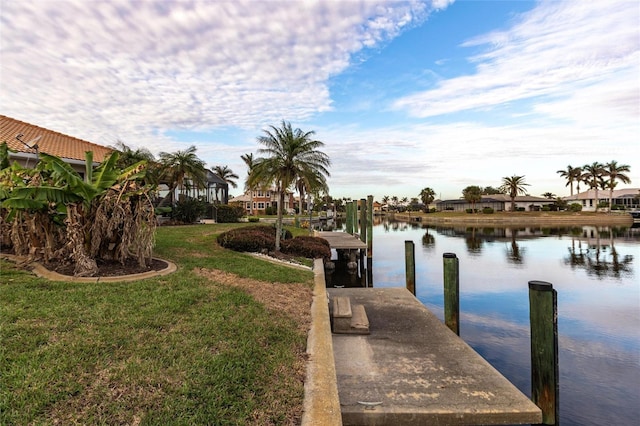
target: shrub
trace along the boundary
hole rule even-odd
[[[482,213],[485,214],[492,214],[494,213],[494,209],[490,207],[485,207],[482,209]]]
[[[273,215],[277,214],[277,213],[273,207],[269,206],[270,207],[266,207],[265,212],[266,215]]]
[[[325,261],[331,259],[331,252],[329,244],[325,239],[317,237],[303,236],[299,236],[292,239],[283,241],[281,249],[282,252],[293,255],[312,259],[321,258]]]
[[[172,207],[168,206],[164,207],[156,207],[155,210],[155,214],[157,215],[161,215],[162,217],[166,217],[170,216],[171,210],[172,212]]]
[[[202,201],[192,198],[187,199],[179,201],[176,204],[175,210],[173,212],[173,219],[189,224],[194,222],[198,219],[203,216],[206,211],[206,203]]]
[[[551,207],[549,205],[545,205],[541,207],[541,210],[545,212],[551,211]]]
[[[253,223],[259,222],[260,218],[255,216],[249,216],[248,218],[248,222]]]
[[[221,233],[217,238],[217,242],[223,247],[238,251],[254,252],[267,251],[273,251],[275,247],[276,228],[272,226],[262,225],[254,225],[250,226],[234,229]],[[291,232],[287,230],[283,230],[283,240],[292,238]]]
[[[239,219],[244,216],[244,210],[242,207],[225,205],[217,205],[216,208],[216,223],[234,223],[239,222]]]
[[[571,203],[569,206],[569,210],[572,212],[580,212],[582,209],[582,205],[579,203]]]

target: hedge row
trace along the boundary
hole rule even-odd
[[[275,250],[275,246],[276,228],[272,226],[260,225],[255,225],[230,230],[220,234],[217,238],[217,241],[221,246],[232,250],[246,252],[271,252]],[[290,231],[284,229],[281,244],[281,252],[295,256],[310,258],[322,258],[326,260],[330,259],[331,255],[330,246],[328,242],[322,238],[306,236],[301,236],[293,238]]]

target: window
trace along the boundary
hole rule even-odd
[[[263,202],[259,202],[257,203],[258,205],[258,209],[261,210],[265,209],[265,203]]]

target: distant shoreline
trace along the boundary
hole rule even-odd
[[[629,226],[633,225],[633,218],[627,213],[583,213],[577,212],[573,213],[565,212],[556,213],[544,212],[504,212],[489,214],[477,213],[479,214],[457,213],[450,212],[444,213],[428,213],[414,212],[406,213],[392,213],[387,216],[398,221],[415,223],[434,224],[468,224],[473,225],[477,224],[504,225],[519,225],[534,226],[538,225],[559,226],[608,225]]]

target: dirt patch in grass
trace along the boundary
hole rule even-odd
[[[271,283],[248,278],[242,278],[235,274],[219,270],[211,269],[197,268],[193,271],[199,275],[215,281],[222,284],[241,288],[270,310],[283,313],[294,319],[300,331],[307,332],[310,326],[311,320],[310,310],[313,292],[310,286],[298,283]]]

